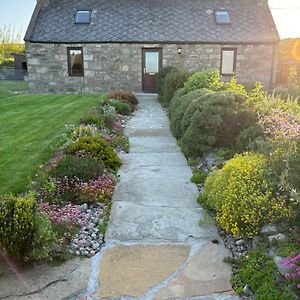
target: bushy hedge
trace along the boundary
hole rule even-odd
[[[114,150],[109,143],[105,141],[102,137],[92,136],[85,137],[80,137],[77,141],[72,144],[70,144],[66,152],[70,154],[85,155],[90,156],[97,159],[101,162],[108,168],[116,171],[120,166],[121,162],[118,156]]]
[[[209,70],[204,70],[197,72],[190,76],[184,86],[186,91],[186,92],[190,92],[194,90],[205,88],[217,91],[222,89],[223,88],[223,84],[221,81],[221,77],[219,71],[212,69],[207,69]]]
[[[216,146],[233,146],[235,138],[237,137],[242,130],[252,125],[255,120],[249,112],[241,110],[240,106],[244,99],[242,95],[225,92],[217,92],[213,93],[208,93],[200,98],[197,103],[191,103],[191,109],[189,106],[186,110],[186,115],[183,114],[183,118],[181,124],[181,129],[183,133],[182,139],[180,141],[183,152],[188,156],[192,157],[201,155]],[[193,109],[195,109],[194,114]]]
[[[200,201],[217,213],[217,220],[221,227],[235,235],[252,237],[259,232],[260,227],[265,223],[274,222],[291,215],[291,209],[283,196],[275,197],[273,187],[267,179],[267,172],[269,167],[267,158],[260,154],[246,153],[243,155],[238,155],[234,158],[228,161],[222,169],[214,172],[206,179],[204,192],[200,196]]]
[[[164,67],[157,73],[156,78],[156,87],[158,95],[158,99],[161,103],[162,99],[162,97],[164,90],[164,82],[165,78],[168,74],[173,72],[177,72],[179,70],[175,67],[171,66],[167,66],[165,67]]]
[[[186,71],[174,71],[169,73],[168,73],[164,79],[163,82],[162,95],[161,93],[160,99],[161,103],[166,106],[169,106],[170,102],[174,95],[176,91],[177,90],[183,87],[189,75]]]
[[[199,89],[183,95],[175,98],[171,100],[172,106],[170,104],[170,114],[169,112],[170,120],[170,127],[175,137],[180,138],[183,136],[184,132],[182,125],[182,123],[183,117],[188,108],[191,105],[195,102],[197,102],[201,101],[202,97],[205,95],[212,93],[212,92],[206,89]],[[172,102],[176,102],[177,103],[172,103]]]

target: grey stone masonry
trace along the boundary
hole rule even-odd
[[[142,48],[162,47],[163,66],[172,65],[188,71],[194,71],[209,68],[220,69],[221,59],[221,49],[227,47],[237,48],[236,76],[239,82],[250,84],[260,80],[266,88],[270,87],[274,71],[273,65],[275,44],[242,44],[238,45],[208,44],[155,44],[123,43],[99,43],[75,44],[31,43],[27,41],[26,50],[30,86],[32,91],[47,92],[103,92],[120,89],[129,89],[139,93],[142,89]],[[84,67],[84,77],[68,77],[67,47],[83,47]],[[182,54],[177,54],[179,45],[182,49]]]

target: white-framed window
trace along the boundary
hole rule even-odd
[[[221,75],[234,75],[236,72],[236,68],[237,52],[237,48],[222,48],[221,53]]]

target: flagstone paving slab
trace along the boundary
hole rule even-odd
[[[223,263],[223,259],[228,256],[230,256],[230,252],[222,246],[210,243],[206,243],[193,257],[176,277],[170,282],[168,286],[161,290],[155,299],[157,300],[170,299],[176,299],[184,297],[188,297],[223,293],[233,294],[232,288],[229,280],[231,273],[231,267]]]
[[[113,248],[104,251],[100,267],[100,274],[99,281],[101,284],[100,292],[96,295],[102,298],[109,297],[118,297],[126,295],[136,297],[140,297],[146,293],[148,289],[158,284],[169,276],[184,264],[189,255],[190,247],[186,246],[173,245],[169,246],[148,246],[140,245],[130,246],[118,245]]]
[[[113,240],[122,241],[168,241],[181,242],[186,241],[190,238],[214,240],[219,238],[217,230],[213,224],[209,221],[201,226],[198,225],[199,220],[208,218],[206,212],[201,208],[195,208],[161,207],[138,204],[134,203],[117,201],[113,203],[111,214],[111,221],[106,236],[107,241]]]
[[[11,265],[14,268],[10,268],[3,262],[0,263],[0,276],[1,280],[0,291],[0,299],[16,300],[14,299],[28,300],[64,299],[75,299],[85,291],[91,268],[89,259],[75,258],[58,266],[49,265],[45,263],[27,266],[19,267]]]

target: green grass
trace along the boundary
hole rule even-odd
[[[22,94],[16,95],[5,92],[5,85],[7,90],[10,84],[3,84],[0,80],[0,178],[1,182],[0,187],[0,194],[23,192],[38,169],[40,165],[46,162],[54,152],[59,137],[65,130],[65,124],[77,123],[83,114],[93,107],[98,105],[102,97],[96,94],[90,95],[34,94]]]

